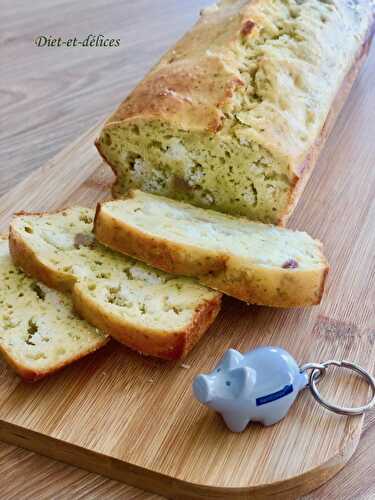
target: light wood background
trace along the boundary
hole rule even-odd
[[[0,100],[1,117],[0,140],[0,194],[4,193],[80,134],[103,118],[116,103],[119,96],[123,96],[156,60],[166,47],[192,24],[200,7],[210,2],[199,0],[130,0],[121,2],[94,0],[85,3],[63,0],[52,3],[47,1],[3,0],[0,24]],[[0,443],[0,498],[159,498],[127,486]],[[371,498],[375,496],[375,466],[373,457],[375,441],[375,416],[367,418],[360,444],[349,465],[330,482],[312,494],[308,498],[330,498],[334,499]],[[38,48],[33,45],[32,39],[40,34],[85,38],[89,32],[122,39],[120,48]],[[374,50],[371,62],[374,67]]]

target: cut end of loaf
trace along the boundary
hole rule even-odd
[[[275,159],[272,154],[258,144],[249,140],[242,140],[233,134],[222,135],[177,131],[167,125],[157,121],[140,122],[110,126],[102,132],[97,144],[102,155],[112,166],[117,178],[113,191],[114,197],[121,197],[131,189],[138,188],[151,193],[169,196],[175,199],[187,201],[198,206],[266,222],[277,223],[289,202],[290,190],[294,180],[290,175],[287,165]]]

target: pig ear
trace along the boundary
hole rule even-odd
[[[238,366],[243,358],[243,355],[238,351],[234,349],[228,349],[225,353],[220,363],[219,364],[221,368],[230,370]]]
[[[253,369],[247,366],[244,366],[233,369],[230,373],[234,392],[235,397],[240,397],[244,395],[249,394],[253,389],[255,382],[255,373]]]

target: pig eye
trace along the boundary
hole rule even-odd
[[[230,386],[231,385],[231,381],[227,381],[225,382],[227,386]]]

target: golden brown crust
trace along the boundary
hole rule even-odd
[[[225,263],[228,257],[221,253],[214,251],[210,252],[204,249],[202,250],[196,247],[183,246],[151,237],[147,237],[147,244],[145,244],[145,238],[144,233],[117,220],[102,209],[102,204],[98,202],[94,223],[94,232],[99,242],[119,252],[132,256],[136,255],[138,259],[166,272],[188,276],[194,276],[211,272],[218,272],[226,268]],[[132,191],[128,194],[132,197]]]
[[[48,374],[41,374],[33,370],[26,368],[22,365],[16,362],[12,356],[10,356],[8,352],[0,345],[0,351],[5,360],[10,367],[23,379],[28,382],[33,382],[38,380]]]
[[[28,382],[34,382],[41,379],[45,377],[53,374],[71,364],[100,349],[110,341],[110,337],[106,337],[99,345],[99,343],[94,347],[90,348],[85,351],[80,353],[66,361],[63,361],[55,365],[52,369],[44,370],[39,370],[39,371],[30,369],[19,363],[11,356],[5,348],[0,345],[0,351],[3,356],[8,364],[13,368],[22,379]]]
[[[151,78],[145,80],[143,84],[135,89],[133,93],[120,105],[108,124],[109,128],[114,123],[130,119],[134,120],[138,117],[153,119],[167,120],[178,125],[182,129],[195,129],[199,130],[203,128],[209,132],[216,133],[222,128],[224,114],[221,108],[232,96],[237,87],[243,85],[243,81],[226,70],[225,64],[218,58],[207,58],[202,65],[193,61],[190,66],[187,62],[163,67]],[[208,77],[213,73],[222,75],[221,79],[212,80]],[[192,105],[193,100],[201,105]]]
[[[66,292],[67,291],[71,291],[77,279],[72,274],[59,272],[55,269],[51,269],[51,267],[40,258],[11,225],[9,232],[9,244],[10,252],[13,262],[23,270],[28,275],[45,284],[51,288]],[[21,215],[27,215],[25,212]]]
[[[241,36],[251,36],[251,30],[241,34],[242,30],[250,19],[248,9],[238,12],[238,6],[229,6],[212,15],[202,15],[196,25],[170,50],[163,56],[159,62],[146,77],[120,105],[107,121],[109,127],[114,123],[135,119],[139,117],[150,119],[164,119],[182,129],[191,130],[203,130],[214,133],[221,129],[225,106],[230,100],[236,88],[244,84],[234,63],[231,51]],[[227,47],[227,55],[214,55],[216,44],[220,49],[224,43]]]
[[[238,268],[234,268],[228,267],[224,273],[215,274],[214,273],[198,277],[199,281],[207,286],[211,287],[247,303],[282,308],[310,306],[320,304],[324,289],[325,281],[328,271],[328,266],[314,272],[290,271],[283,276],[281,271],[270,278],[266,276],[264,272],[255,272],[251,275],[245,271]],[[266,284],[269,279],[280,283],[278,295],[276,295],[272,289],[260,288],[256,282],[263,279]]]
[[[142,354],[169,360],[181,359],[191,350],[215,319],[220,309],[221,301],[221,296],[219,295],[208,301],[198,307],[190,324],[185,328],[174,332],[166,331],[157,331],[153,328],[147,329],[146,327],[138,328],[126,321],[126,318],[114,315],[104,308],[89,295],[85,291],[84,287],[77,283],[73,290],[73,299],[76,310],[82,317],[95,326],[120,342]]]
[[[71,291],[76,281],[76,277],[71,273],[58,271],[57,269],[52,269],[48,263],[44,263],[42,259],[26,243],[11,223],[9,229],[9,246],[10,252],[13,262],[21,268],[25,273],[50,287],[64,292]],[[32,212],[22,211],[15,213],[15,217],[21,216],[42,217],[50,215],[51,213],[58,214],[65,211],[67,207],[64,207],[51,212]]]
[[[326,282],[330,267],[327,263],[326,269],[325,267],[324,272],[321,279],[321,284],[319,293],[317,299],[317,304],[319,304],[321,302],[324,292]]]
[[[55,365],[52,369],[44,370],[39,371],[30,369],[19,363],[0,345],[0,351],[3,356],[8,364],[12,367],[21,378],[27,382],[34,382],[51,375],[59,371],[73,363],[100,349],[110,341],[110,337],[106,337],[102,343],[96,345],[95,347],[91,348],[68,360]]]
[[[202,284],[248,303],[278,307],[295,307],[319,304],[323,294],[324,286],[329,267],[327,262],[321,252],[322,266],[312,270],[280,269],[251,266],[248,261],[244,261],[228,254],[208,252],[203,248],[195,246],[172,242],[161,237],[153,237],[145,231],[138,230],[123,220],[116,219],[104,209],[105,203],[98,207],[94,225],[94,231],[98,240],[102,243],[125,254],[143,261],[152,266],[168,272],[196,277]]]

